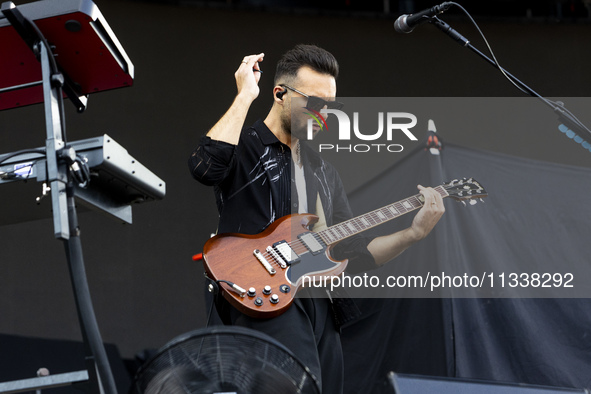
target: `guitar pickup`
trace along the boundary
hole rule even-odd
[[[301,241],[312,254],[312,255],[316,255],[323,252],[325,247],[323,243],[318,235],[314,233],[309,232],[298,235],[298,237]]]
[[[300,261],[299,257],[297,254],[286,241],[282,240],[273,244],[273,247],[277,253],[281,256],[287,265],[291,265]]]

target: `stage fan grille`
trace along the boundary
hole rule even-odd
[[[178,337],[166,345],[138,371],[131,393],[137,394],[156,394],[223,393],[232,392],[248,394],[253,393],[261,394],[292,393],[319,393],[317,383],[308,369],[297,360],[289,350],[273,339],[259,332],[239,327],[225,327],[221,326],[197,330]]]

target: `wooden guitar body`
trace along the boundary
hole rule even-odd
[[[232,233],[220,234],[210,239],[204,246],[203,257],[206,274],[220,286],[221,292],[230,303],[244,314],[254,317],[275,317],[286,311],[292,303],[299,288],[319,280],[326,284],[328,278],[341,274],[347,266],[347,260],[338,261],[331,258],[330,249],[340,241],[422,207],[424,203],[423,195],[418,194],[316,232],[310,231],[311,226],[318,221],[318,217],[311,214],[297,214],[283,217],[275,221],[262,234],[250,235]],[[464,203],[468,199],[472,205],[477,199],[488,196],[486,191],[476,180],[463,178],[433,188],[443,197],[450,197]]]
[[[298,289],[302,286],[304,277],[318,279],[338,275],[346,269],[347,261],[336,261],[330,257],[330,248],[320,240],[321,251],[317,249],[318,245],[312,251],[306,246],[305,238],[315,234],[308,229],[319,220],[317,216],[309,214],[296,214],[283,217],[275,221],[262,233],[255,235],[228,233],[215,236],[205,244],[203,254],[205,271],[210,278],[218,282],[223,289],[222,294],[231,304],[243,313],[253,317],[275,317],[286,311],[293,301]],[[267,251],[270,246],[278,254],[277,248],[281,248],[277,243],[289,244],[290,248],[297,256],[276,259],[273,254]],[[271,273],[257,257],[255,250],[259,252],[273,269],[275,273]],[[281,260],[288,263],[283,269],[280,264]],[[237,285],[240,289],[233,288],[227,281]],[[304,234],[304,242],[300,237]]]

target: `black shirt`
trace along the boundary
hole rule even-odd
[[[274,221],[283,216],[298,212],[298,204],[292,167],[291,152],[288,146],[279,141],[262,120],[258,120],[254,125],[242,130],[238,145],[234,145],[212,139],[206,136],[202,138],[199,145],[190,156],[189,165],[193,177],[204,184],[213,186],[220,218],[217,233],[231,232],[249,234],[258,234]],[[341,180],[335,168],[302,142],[301,154],[306,182],[306,195],[310,210],[315,208],[317,199],[320,199],[327,227],[353,217],[347,200]],[[358,235],[339,243],[332,253],[339,260],[349,258],[348,272],[358,272],[375,268],[375,262],[367,249],[370,240]]]

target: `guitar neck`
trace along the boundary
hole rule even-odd
[[[367,230],[373,228],[407,213],[422,208],[424,201],[422,194],[418,194],[383,207],[332,226],[320,231],[317,233],[327,245],[335,244],[347,238]],[[443,186],[438,186],[434,188],[442,197],[450,196]]]

